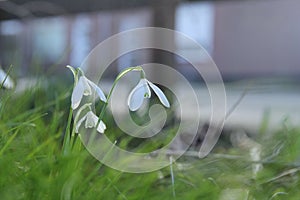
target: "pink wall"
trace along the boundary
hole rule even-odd
[[[215,61],[223,74],[230,77],[235,75],[240,76],[253,76],[296,75],[300,75],[300,0],[261,0],[253,1],[249,0],[247,1],[241,1],[219,2],[215,4],[215,43],[213,55]]]

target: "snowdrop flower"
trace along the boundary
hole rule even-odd
[[[14,87],[14,83],[10,77],[0,68],[0,86],[3,82],[3,86],[8,89],[12,89]]]
[[[160,101],[165,107],[169,108],[171,106],[170,105],[166,97],[162,91],[162,90],[152,83],[146,79],[144,78],[142,78],[139,82],[133,89],[130,93],[128,99],[128,104],[129,108],[131,111],[135,111],[139,109],[141,106],[143,102],[144,98],[149,98],[151,97],[151,93],[150,88],[151,88],[158,97]]]
[[[91,111],[88,111],[77,123],[75,129],[75,133],[78,133],[79,131],[79,129],[82,123],[85,121],[85,128],[93,128],[97,126],[99,118]],[[104,133],[105,129],[106,131],[106,126],[102,120],[101,119],[97,128],[97,131],[100,133]]]
[[[106,102],[107,100],[102,90],[94,83],[88,79],[84,76],[80,76],[78,82],[74,88],[72,95],[71,100],[72,109],[74,110],[79,106],[83,96],[88,96],[92,94],[92,89],[94,89],[97,93],[100,98],[103,102]]]

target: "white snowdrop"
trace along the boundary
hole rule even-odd
[[[160,88],[155,85],[146,79],[144,78],[142,78],[139,82],[133,89],[130,93],[128,97],[128,103],[127,101],[130,110],[133,111],[134,111],[138,110],[141,106],[143,102],[144,98],[150,98],[151,96],[151,92],[150,88],[152,89],[159,99],[162,104],[166,107],[169,108],[170,106],[169,102],[165,95]]]
[[[3,87],[9,89],[15,88],[14,87],[14,83],[10,77],[0,68],[0,85],[3,84]]]
[[[102,90],[94,83],[88,79],[84,76],[80,76],[78,82],[74,88],[73,91],[72,95],[71,100],[72,109],[74,110],[79,106],[83,96],[88,96],[92,94],[92,89],[95,90],[99,97],[103,102],[106,102],[107,100]]]
[[[85,128],[93,128],[97,126],[99,118],[91,111],[89,111],[76,123],[75,132],[76,133],[80,132],[79,131],[79,129],[82,123],[85,121]],[[106,131],[106,126],[104,122],[101,119],[97,128],[97,131],[100,133],[104,133],[105,129]]]

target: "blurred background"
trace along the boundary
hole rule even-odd
[[[0,65],[6,70],[10,65],[14,66],[13,77],[17,79],[40,73],[52,75],[65,73],[64,65],[80,66],[83,60],[94,47],[102,41],[113,35],[122,31],[149,26],[170,28],[182,32],[202,45],[211,56],[217,65],[226,83],[229,107],[235,102],[251,81],[251,87],[247,95],[230,117],[228,123],[239,124],[243,127],[258,127],[266,114],[274,118],[272,127],[277,125],[288,118],[295,124],[300,124],[300,86],[300,23],[299,0],[247,0],[243,1],[235,0],[204,1],[196,0],[156,0],[152,1],[142,0],[137,1],[99,0],[74,1],[56,0],[47,1],[11,0],[0,0]],[[112,64],[104,77],[109,80],[125,67],[153,61],[170,65],[185,75],[190,81],[201,82],[201,78],[186,61],[164,52],[146,50],[127,54],[121,57]],[[189,53],[197,63],[203,63],[205,58],[195,54],[194,49],[188,45],[174,39],[174,43],[179,51],[184,51]],[[127,45],[129,41],[120,41],[119,47]],[[209,100],[201,105],[205,107]]]

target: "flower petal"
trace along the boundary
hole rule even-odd
[[[97,131],[101,133],[104,133],[105,129],[106,131],[106,126],[104,122],[101,120],[97,128]]]
[[[148,82],[149,86],[150,86],[158,97],[160,101],[165,107],[169,108],[170,106],[169,102],[165,95],[160,88],[155,85],[149,81]]]
[[[85,129],[86,128],[92,128],[96,126],[98,122],[98,117],[91,111],[89,111],[86,115]]]
[[[7,75],[0,67],[0,82],[2,83]]]
[[[103,102],[107,102],[107,101],[106,97],[104,93],[100,88],[101,87],[99,87],[94,83],[91,81],[87,79],[88,82],[91,86],[97,93],[101,101],[102,99]]]
[[[83,121],[87,118],[87,114],[85,115],[79,120],[78,121],[76,124],[75,129],[75,133],[78,133],[79,131],[79,129]]]
[[[8,89],[12,89],[14,87],[14,83],[8,75],[0,68],[0,86],[3,82],[3,86]]]
[[[79,80],[79,82],[82,81],[84,88],[84,90],[83,95],[87,96],[92,94],[92,91],[90,86],[88,82],[89,81],[85,76],[81,76]]]
[[[75,110],[79,105],[81,101],[82,97],[84,93],[84,84],[81,78],[80,78],[76,86],[74,87],[71,98],[71,105],[73,110]]]
[[[128,97],[128,104],[129,108],[131,111],[135,111],[139,109],[141,106],[143,102],[144,98],[150,98],[151,94],[151,92],[146,79],[141,79],[139,82],[133,89],[130,93]]]

